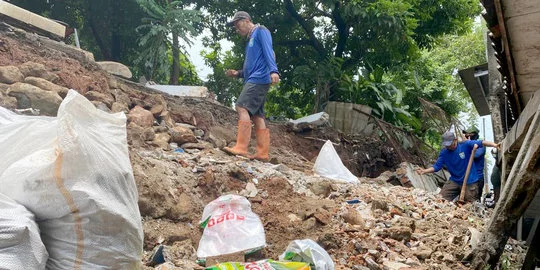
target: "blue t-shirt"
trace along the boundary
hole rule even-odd
[[[263,84],[270,84],[271,82],[270,73],[278,73],[278,70],[273,49],[272,48],[272,39],[269,30],[263,26],[256,26],[248,41],[245,52],[245,59],[243,67],[242,77],[244,78],[244,83]]]
[[[484,170],[486,147],[481,147],[476,150],[474,160],[474,164],[476,168],[477,174],[477,176],[479,180],[484,181]]]
[[[442,149],[436,162],[432,167],[437,171],[441,170],[444,165],[451,175],[449,179],[461,185],[463,182],[466,171],[467,166],[471,155],[474,144],[478,145],[479,148],[477,150],[483,147],[481,140],[471,140],[469,141],[465,141],[461,143],[458,143],[456,149],[450,150],[446,148]],[[477,170],[474,162],[473,162],[467,182],[469,184],[476,183],[478,180]]]

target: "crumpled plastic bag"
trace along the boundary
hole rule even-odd
[[[328,139],[321,149],[314,165],[314,172],[319,175],[335,180],[339,181],[343,181],[351,183],[359,183],[358,178],[351,173],[343,164],[339,156],[333,146],[331,141]]]
[[[311,270],[310,266],[306,263],[300,262],[284,262],[267,259],[255,262],[248,262],[244,263],[234,262],[221,263],[210,267],[205,268],[205,270]]]
[[[244,251],[248,251],[262,248],[266,246],[265,235],[264,229],[259,217],[251,211],[251,204],[245,197],[236,195],[229,194],[220,197],[206,205],[204,209],[202,218],[199,224],[204,228],[203,234],[197,251],[197,257],[200,259]]]
[[[335,266],[332,259],[328,253],[319,245],[314,241],[310,239],[306,239],[302,240],[295,240],[290,243],[289,244],[284,253],[279,256],[279,261],[286,261],[303,262],[311,264],[311,269],[316,270],[334,270]]]

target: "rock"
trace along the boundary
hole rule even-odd
[[[314,216],[317,220],[318,221],[324,225],[329,224],[332,220],[332,214],[328,211],[323,208],[319,208],[315,211]]]
[[[152,127],[154,120],[153,116],[151,112],[139,106],[137,106],[130,110],[130,111],[128,115],[128,122],[133,122],[138,125],[142,127]]]
[[[43,64],[32,62],[26,62],[19,66],[19,70],[24,74],[24,77],[37,77],[42,78],[50,82],[56,82],[59,78],[56,74],[49,72]]]
[[[0,69],[0,83],[11,84],[18,82],[22,82],[24,80],[24,76],[17,67],[13,66],[1,66]]]
[[[9,85],[0,83],[0,106],[5,108],[12,109],[16,109],[17,107],[17,99],[14,97],[9,96],[7,95],[7,91],[9,87]]]
[[[129,108],[126,104],[118,102],[114,102],[111,106],[111,110],[113,113],[122,112],[127,113],[129,112]]]
[[[31,84],[44,90],[56,92],[57,94],[63,98],[66,96],[69,90],[68,88],[57,85],[42,78],[36,77],[26,77],[24,80],[25,83]]]
[[[302,225],[303,229],[307,230],[311,230],[315,228],[316,226],[317,220],[313,217],[311,217],[303,222]]]
[[[383,269],[386,270],[399,270],[403,268],[410,268],[410,266],[406,264],[401,263],[392,261],[386,261],[384,262],[383,263]]]
[[[147,128],[145,128],[141,134],[141,139],[145,141],[153,141],[155,138],[155,133],[153,128],[151,127]]]
[[[199,137],[203,137],[205,133],[202,129],[194,129],[193,131],[195,136],[201,138]]]
[[[290,214],[287,216],[290,222],[292,223],[296,223],[302,221],[302,219],[296,215],[294,214]]]
[[[199,141],[201,142],[193,143],[186,143],[181,145],[182,148],[187,149],[197,149],[201,150],[206,149],[212,149],[213,147],[214,146],[210,143],[205,141]]]
[[[165,109],[164,105],[160,104],[157,104],[151,107],[150,111],[154,116],[156,118],[160,116],[161,114]]]
[[[387,237],[400,241],[402,240],[409,241],[411,237],[412,233],[412,232],[411,228],[402,226],[394,226],[387,229],[385,229]]]
[[[113,97],[109,94],[107,94],[95,91],[88,91],[85,95],[86,98],[91,101],[98,101],[103,103],[106,104],[107,107],[111,108],[114,101]]]
[[[332,190],[331,187],[332,182],[323,180],[321,181],[317,181],[309,183],[308,182],[308,187],[314,194],[319,196],[328,197]]]
[[[373,211],[377,209],[379,209],[386,212],[387,211],[389,210],[388,205],[386,201],[378,200],[376,200],[374,199],[371,204],[371,208]]]
[[[174,119],[172,117],[170,112],[168,111],[164,111],[160,114],[159,118],[161,119],[160,125],[162,125],[166,126],[170,128],[176,127]]]
[[[189,220],[189,215],[192,210],[193,206],[191,201],[193,200],[187,195],[188,194],[183,193],[179,195],[178,203],[174,206],[172,208],[169,212],[167,217],[168,217],[174,220],[187,221]]]
[[[345,212],[342,216],[345,222],[346,222],[352,225],[358,225],[362,227],[364,227],[365,223],[359,212],[356,209],[352,208],[348,208],[346,214]]]
[[[255,197],[258,193],[258,189],[256,187],[254,183],[250,182],[249,181],[246,185],[245,189],[246,191],[246,197],[250,198]]]
[[[366,257],[365,260],[367,265],[370,270],[380,270],[382,269],[372,258],[368,257]]]
[[[38,109],[42,115],[55,116],[60,105],[62,101],[62,99],[57,93],[43,90],[37,87],[30,84],[24,83],[15,83],[9,87],[8,91],[8,95],[17,98],[17,108],[22,109],[29,108]]]
[[[410,228],[413,233],[416,229],[416,221],[413,219],[412,218],[400,217],[395,223],[396,226],[402,226]]]
[[[167,133],[156,133],[155,136],[153,143],[158,146],[165,150],[169,150],[169,143],[171,136]]]
[[[421,260],[425,260],[431,257],[431,255],[433,252],[433,250],[429,248],[422,248],[415,251],[413,251],[413,255],[417,257],[417,258]]]
[[[100,101],[91,101],[92,105],[93,103],[95,107],[100,110],[108,113],[111,113],[111,111],[107,106],[107,105]]]
[[[236,133],[235,135],[236,128],[227,128],[219,126],[213,126],[209,129],[208,134],[208,136],[211,142],[215,144],[217,148],[223,148],[216,145],[217,144],[222,144],[222,142],[216,142],[219,141],[225,141],[225,145],[223,147],[232,142],[236,142]]]
[[[132,103],[130,98],[128,94],[119,89],[111,89],[111,92],[114,97],[115,101],[121,103],[125,104],[129,107],[131,104]]]
[[[169,130],[171,137],[171,141],[180,144],[178,145],[182,145],[186,143],[194,143],[198,142],[198,141],[193,132],[191,129],[185,128],[180,126],[176,126]]]
[[[178,267],[175,266],[174,263],[170,262],[166,262],[162,264],[161,264],[154,268],[156,270],[182,270],[182,268]]]
[[[99,61],[97,62],[96,62],[100,67],[109,73],[115,75],[123,77],[128,79],[132,78],[132,74],[128,67],[122,64],[117,62],[107,61]]]

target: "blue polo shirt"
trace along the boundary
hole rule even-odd
[[[278,73],[278,69],[275,60],[275,56],[272,47],[272,39],[269,30],[263,26],[257,26],[249,38],[245,51],[245,59],[243,67],[242,77],[244,78],[244,83],[263,84],[270,84],[271,82],[270,73]]]
[[[477,150],[483,147],[481,140],[471,140],[469,141],[465,141],[461,143],[458,143],[456,149],[450,150],[446,148],[442,149],[436,162],[432,167],[437,171],[441,170],[444,165],[451,175],[449,179],[461,185],[463,182],[467,167],[469,159],[471,155],[473,147],[475,144],[479,147]],[[469,184],[476,183],[478,180],[477,170],[474,162],[473,162],[467,182]]]
[[[486,148],[484,147],[480,147],[482,148],[478,148],[475,153],[474,162],[476,168],[477,174],[477,176],[479,180],[484,181],[484,172],[485,158]]]

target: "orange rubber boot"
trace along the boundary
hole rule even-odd
[[[266,162],[269,161],[269,154],[270,136],[269,129],[265,128],[267,129],[260,129],[256,130],[256,142],[257,140],[256,149],[256,154],[252,156],[249,156],[250,159],[255,159]]]
[[[233,148],[225,147],[224,146],[223,151],[227,153],[232,155],[236,155],[247,156],[248,147],[251,137],[251,122],[249,121],[238,121],[238,131],[236,144]]]

